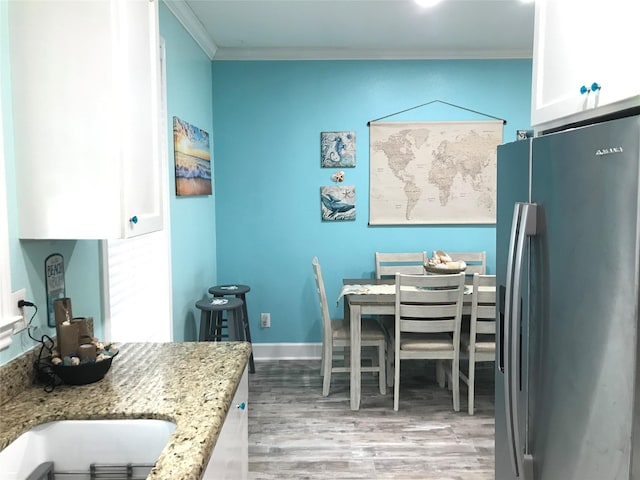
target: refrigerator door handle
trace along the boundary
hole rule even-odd
[[[523,205],[522,203],[515,203],[509,245],[509,252],[507,261],[506,284],[506,289],[504,303],[505,312],[504,317],[504,331],[501,336],[502,348],[496,349],[503,351],[504,374],[503,377],[504,386],[503,390],[504,394],[507,441],[507,446],[512,467],[514,473],[517,479],[520,472],[514,432],[514,418],[511,389],[513,364],[512,366],[513,357],[511,337],[514,323],[512,319],[514,269],[517,265],[516,260],[516,251],[521,230],[520,223],[521,225]]]
[[[507,432],[507,442],[513,470],[517,478],[532,479],[532,458],[527,455],[527,468],[525,469],[525,454],[520,435],[520,416],[518,399],[521,373],[521,337],[520,333],[522,277],[524,261],[524,254],[527,238],[536,234],[537,214],[537,205],[526,203],[515,203],[514,212],[510,242],[506,284],[505,313],[503,346],[505,358],[504,386]]]
[[[516,456],[516,463],[521,476],[525,480],[527,480],[527,473],[529,469],[525,469],[525,454],[521,439],[519,428],[520,422],[520,413],[518,398],[521,379],[521,339],[520,330],[522,314],[521,307],[522,277],[524,261],[524,254],[528,237],[536,235],[537,213],[537,204],[524,203],[522,207],[522,213],[520,221],[520,230],[516,247],[512,297],[512,304],[511,345],[512,359],[510,375],[511,398],[513,418],[513,428]]]

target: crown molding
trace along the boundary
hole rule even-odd
[[[412,49],[402,50],[383,49],[373,50],[354,49],[308,48],[217,48],[215,61],[226,60],[305,60],[459,60],[470,59],[477,60],[500,59],[532,59],[532,54],[531,50],[487,51],[473,50],[441,51],[437,50],[429,51]]]
[[[207,31],[188,5],[185,0],[163,0],[166,6],[192,37],[209,58],[212,61],[217,51],[217,47]]]

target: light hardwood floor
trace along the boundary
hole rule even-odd
[[[461,382],[461,412],[453,412],[451,392],[437,387],[434,364],[422,361],[404,361],[401,373],[400,410],[393,412],[393,390],[388,388],[385,396],[377,391],[377,378],[372,374],[363,374],[361,410],[350,411],[348,374],[333,374],[330,395],[323,398],[319,361],[256,361],[256,373],[249,376],[249,478],[254,480],[351,479],[492,480],[494,476],[494,435],[493,372],[491,363],[484,364],[477,373],[475,415],[467,415],[466,386]]]

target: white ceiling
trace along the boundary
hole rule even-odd
[[[202,25],[195,24],[215,46],[209,53],[215,52],[214,59],[369,59],[478,58],[530,58],[532,53],[534,4],[515,0],[446,0],[432,8],[420,8],[413,0],[183,0]],[[172,3],[180,3],[180,0],[164,0],[172,10]]]

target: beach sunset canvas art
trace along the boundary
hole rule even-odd
[[[212,195],[210,149],[209,136],[207,132],[176,117],[173,118],[174,154],[176,186],[176,196]]]

